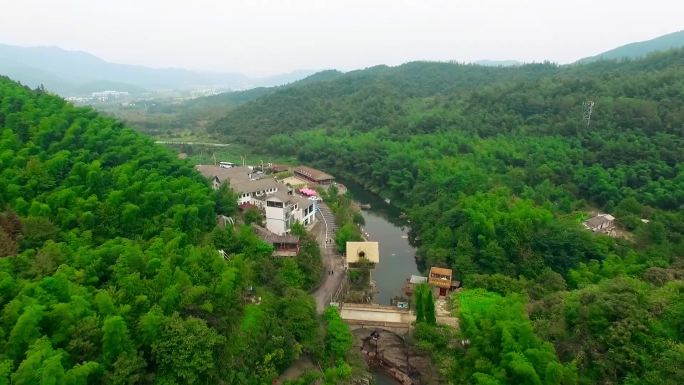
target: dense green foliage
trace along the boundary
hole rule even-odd
[[[159,138],[192,141],[210,141],[210,138],[205,137],[205,127],[231,110],[244,103],[275,91],[279,87],[266,88],[262,87],[244,91],[228,92],[210,96],[192,99],[180,102],[173,99],[158,99],[151,101],[140,101],[124,105],[118,103],[102,104],[95,106],[102,112],[111,114],[131,125],[143,133]],[[192,131],[186,128],[192,126]]]
[[[420,284],[415,287],[413,295],[413,302],[414,300],[413,308],[416,315],[416,323],[426,322],[431,325],[436,325],[436,316],[434,299],[431,287],[426,284]]]
[[[207,127],[233,109],[248,102],[283,89],[299,87],[316,82],[334,78],[341,74],[336,71],[323,71],[282,86],[270,87],[259,87],[242,91],[226,92],[214,95],[189,99],[180,101],[176,98],[165,98],[161,97],[150,100],[140,100],[133,103],[107,103],[94,105],[99,111],[113,115],[142,132],[159,139],[189,142],[211,142],[215,140],[215,135],[207,134]],[[203,150],[202,146],[183,145],[180,149],[189,154]],[[237,159],[225,159],[237,162],[242,152],[238,152],[233,154]],[[220,153],[217,148],[204,148]]]
[[[684,242],[684,50],[676,50],[639,60],[566,66],[540,64],[508,69],[433,63],[411,63],[395,68],[379,67],[351,73],[296,89],[281,90],[234,109],[213,128],[247,144],[260,144],[263,151],[292,155],[355,181],[389,199],[408,214],[421,264],[453,267],[466,288],[482,288],[506,296],[476,295],[472,301],[492,305],[475,312],[476,305],[458,309],[475,326],[462,329],[461,338],[472,340],[465,358],[472,363],[490,361],[491,368],[454,374],[454,383],[537,383],[571,383],[574,366],[580,384],[684,383],[681,367],[684,332],[673,317],[681,306]],[[615,214],[619,230],[617,238],[590,233],[580,223],[596,210]],[[528,335],[519,347],[509,345],[501,330]],[[595,101],[590,124],[583,118],[583,103]],[[486,322],[509,322],[515,316],[513,329],[490,328]],[[556,355],[542,341],[554,343]],[[530,314],[523,314],[525,300]],[[512,308],[514,315],[498,308]],[[472,338],[483,331],[484,338]]]
[[[339,358],[347,340],[336,342],[321,329],[313,299],[306,292],[320,276],[320,253],[314,240],[306,239],[299,259],[272,260],[272,247],[261,242],[247,226],[222,229],[214,228],[216,213],[235,214],[235,200],[230,190],[213,191],[193,168],[139,134],[88,109],[77,108],[52,95],[25,88],[0,77],[0,211],[0,300],[0,383],[25,384],[189,384],[201,383],[242,384],[268,384],[304,352],[324,361],[330,359],[325,352]],[[332,360],[333,369],[344,371],[344,366]],[[218,254],[218,247],[227,253],[226,260]],[[344,334],[336,324],[334,334]]]
[[[587,379],[601,379],[603,383],[623,381],[627,384],[680,384],[684,378],[684,346],[682,342],[682,312],[684,308],[684,284],[681,272],[653,267],[641,273],[642,280],[611,272],[607,276],[618,275],[614,278],[607,278],[594,283],[582,282],[578,290],[559,292],[532,303],[530,315],[538,335],[554,343],[560,358],[565,361],[575,360]],[[679,280],[675,280],[675,274],[679,274]]]
[[[415,62],[392,68],[380,66],[361,71],[354,71],[322,80],[282,89],[246,104],[235,110],[209,128],[210,132],[229,134],[237,139],[253,145],[263,145],[262,135],[288,134],[294,131],[316,128],[345,128],[362,132],[383,127],[409,117],[416,106],[409,101],[437,94],[458,93],[505,79],[531,79],[538,73],[556,72],[555,66],[542,64],[522,67],[518,69],[485,67],[473,65],[461,65],[441,63],[423,63]]]
[[[572,384],[576,383],[576,372],[573,364],[562,365],[559,361],[552,345],[537,337],[523,309],[524,302],[516,296],[503,297],[480,289],[467,291],[457,295],[456,300],[459,309],[460,327],[463,338],[452,344],[446,344],[444,331],[439,328],[431,328],[421,325],[417,330],[418,337],[423,341],[423,348],[432,349],[442,364],[448,371],[447,376],[455,383],[472,383],[482,385],[502,384],[549,385]]]

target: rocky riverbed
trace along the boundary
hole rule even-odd
[[[391,332],[380,329],[361,328],[353,331],[355,338],[355,347],[361,351],[370,366],[381,368],[397,380],[397,384],[408,385],[429,385],[438,383],[438,373],[432,364],[429,356],[420,353],[405,343],[403,337]],[[377,330],[377,338],[370,337]]]

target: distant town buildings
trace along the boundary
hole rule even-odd
[[[106,90],[104,91],[92,92],[89,97],[87,96],[75,96],[65,97],[66,100],[76,104],[103,103],[114,101],[125,98],[129,98],[129,92],[124,91]]]
[[[225,92],[226,91],[222,89],[212,88],[202,88],[200,89],[194,89],[190,91],[190,95],[189,99],[191,99],[208,96],[216,95],[220,93]]]
[[[132,94],[126,91],[108,90],[97,91],[76,96],[75,95],[64,98],[77,105],[93,105],[109,103],[119,104],[124,107],[133,107],[138,106],[145,107],[154,106],[157,104],[154,100],[163,100],[161,103],[178,104],[191,99],[219,94],[228,90],[220,88],[196,88],[194,89],[155,91],[148,91],[136,92]]]
[[[129,93],[125,91],[120,91],[109,90],[96,92],[91,93],[91,99],[101,101],[99,102],[104,102],[122,98],[124,97],[128,97]]]

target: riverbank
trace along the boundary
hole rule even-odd
[[[342,179],[354,201],[363,204],[369,204],[369,209],[359,211],[365,221],[361,231],[368,240],[379,242],[381,258],[379,264],[375,266],[372,275],[376,290],[373,302],[384,305],[390,305],[393,298],[402,296],[404,283],[412,274],[421,275],[416,259],[416,250],[409,240],[409,223],[399,209],[385,202],[383,198],[365,189],[361,185]],[[355,345],[364,355],[375,377],[377,384],[387,385],[394,384],[439,384],[439,374],[435,370],[430,356],[417,350],[411,337],[405,341],[403,337],[384,330],[378,330],[377,352],[368,346],[364,347],[364,341],[374,329],[358,329],[354,331]]]
[[[415,349],[411,345],[411,341],[400,335],[380,329],[361,328],[354,330],[354,347],[363,353],[372,371],[384,373],[376,377],[383,378],[386,384],[419,385],[430,385],[439,383],[439,374],[432,364],[430,356]],[[376,340],[370,337],[372,333],[376,333]]]
[[[366,210],[360,210],[360,214],[365,221],[361,231],[368,240],[379,242],[381,260],[372,272],[375,289],[374,302],[383,305],[390,305],[393,298],[403,296],[403,287],[407,279],[412,275],[421,275],[416,259],[416,250],[409,240],[409,230],[408,223],[403,217],[399,209],[386,203],[382,198],[366,190],[360,185],[352,181],[344,180],[353,201],[370,204],[370,208]]]

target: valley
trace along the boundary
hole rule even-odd
[[[282,89],[235,108],[207,129],[214,135],[224,135],[266,158],[276,154],[321,167],[382,196],[407,214],[421,272],[431,265],[451,267],[465,290],[450,300],[460,317],[467,320],[458,335],[497,365],[515,365],[498,359],[509,350],[492,333],[534,334],[533,340],[516,339],[517,349],[540,352],[550,361],[538,368],[530,356],[518,358],[533,365],[529,374],[544,381],[544,366],[556,368],[560,376],[577,377],[580,383],[612,382],[629,375],[644,378],[673,365],[674,361],[651,360],[637,352],[678,343],[653,328],[640,328],[646,318],[654,325],[669,324],[672,315],[660,315],[636,303],[662,298],[669,310],[678,307],[677,291],[682,251],[682,187],[681,74],[682,50],[625,62],[565,66],[537,65],[495,69],[428,63],[395,68],[376,68],[316,83]],[[473,374],[473,359],[464,348],[442,348],[452,337],[442,329],[417,328],[416,339],[435,353],[434,360],[454,369],[453,378],[466,382]],[[614,239],[586,230],[581,224],[597,212],[612,213],[620,229],[631,234],[628,239]],[[637,342],[613,344],[614,333],[649,336],[650,344]],[[615,300],[643,315],[638,320],[631,314],[608,310]],[[628,329],[595,329],[594,322],[625,324]],[[583,105],[589,99],[595,103],[590,122],[583,115]],[[627,367],[619,360],[629,356],[641,363]],[[431,90],[421,79],[440,79]],[[491,84],[473,83],[469,81],[485,76]],[[491,326],[487,322],[497,319],[510,325]],[[670,278],[655,282],[652,277],[661,273]],[[589,339],[591,345],[581,345],[576,338]],[[619,348],[624,356],[609,354]]]
[[[512,60],[450,61],[412,61],[345,71],[297,71],[270,77],[116,64],[85,53],[52,48],[0,46],[0,290],[0,384],[77,384],[368,385],[375,384],[570,385],[680,385],[684,381],[684,36],[680,31],[563,64]]]

